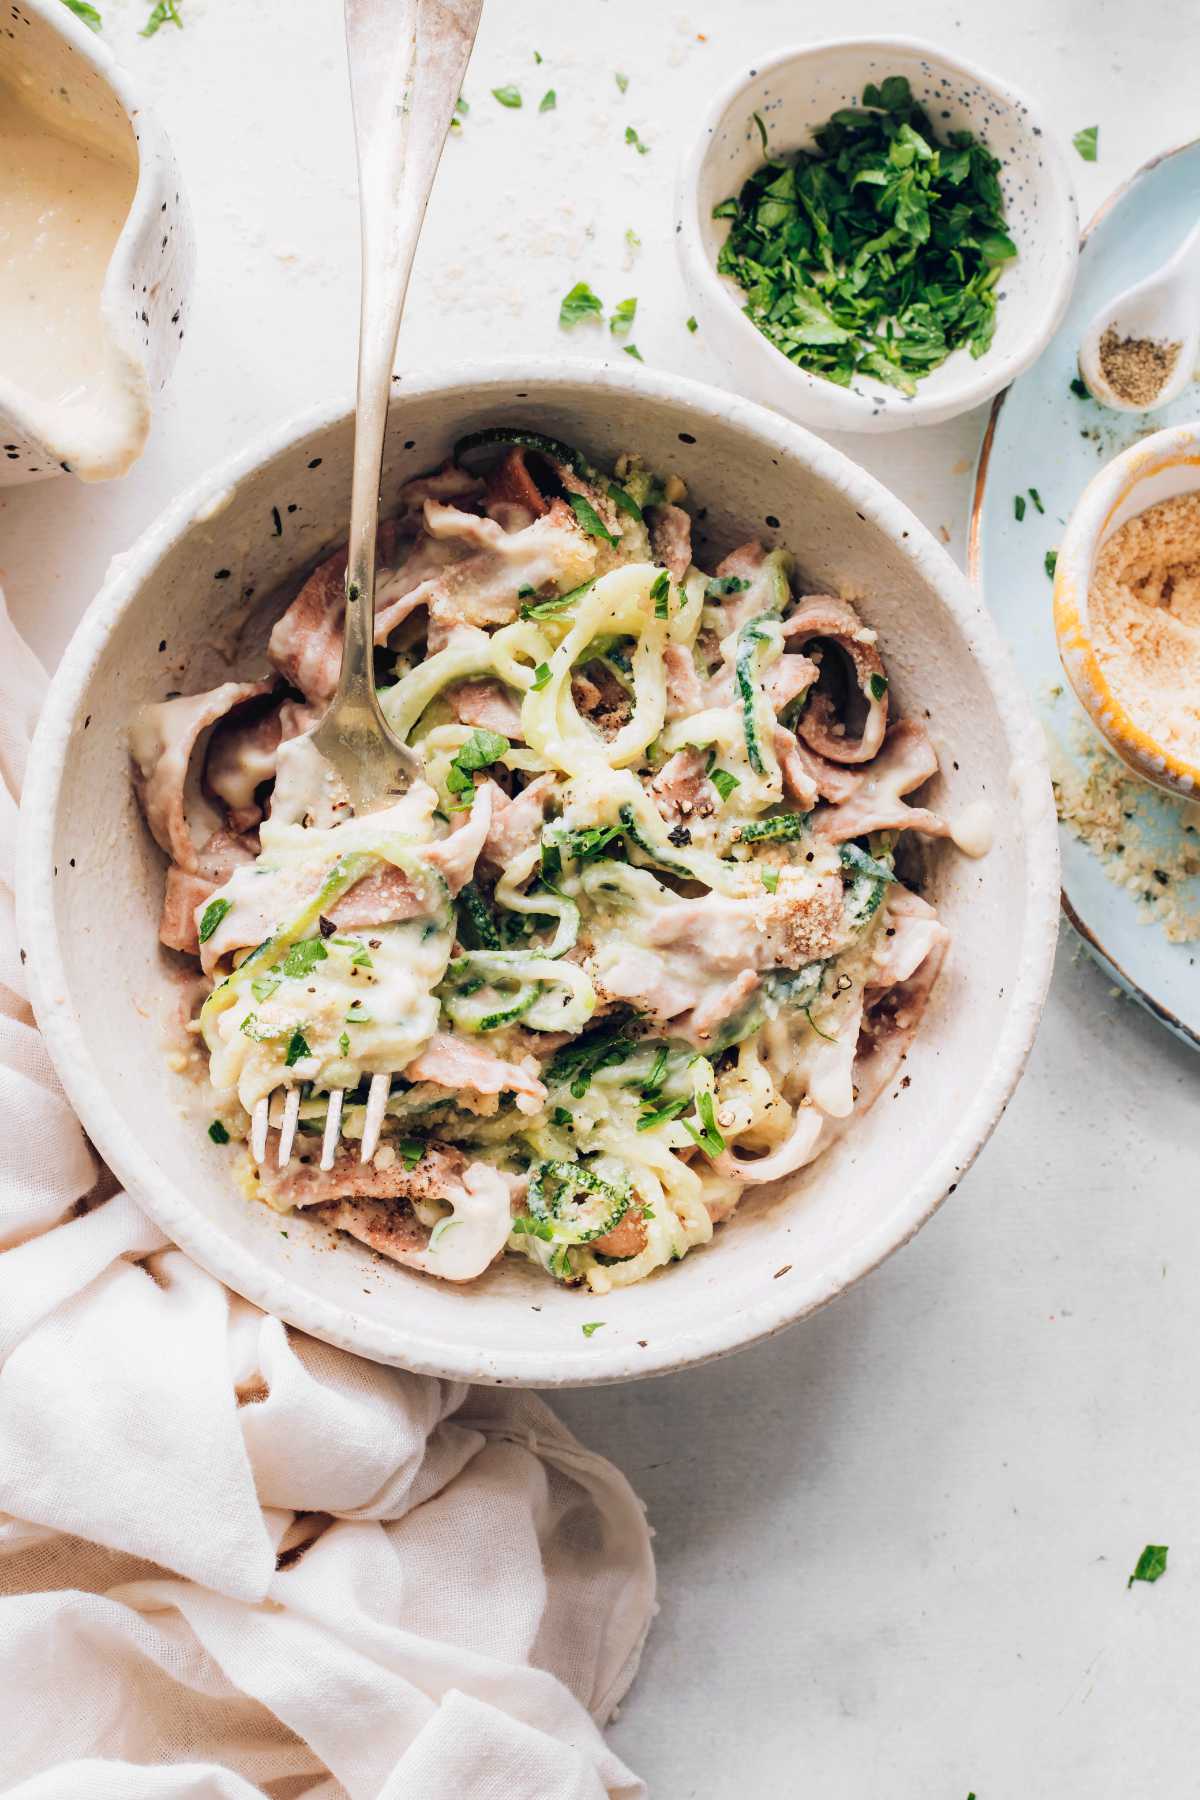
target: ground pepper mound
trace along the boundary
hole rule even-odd
[[[1172,374],[1182,346],[1179,341],[1165,342],[1144,338],[1120,337],[1111,325],[1102,336],[1099,351],[1101,369],[1112,391],[1121,399],[1133,405],[1149,406]]]

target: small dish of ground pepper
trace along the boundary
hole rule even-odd
[[[1060,320],[1070,294],[1076,259],[1076,205],[1065,158],[1028,103],[989,77],[926,45],[892,38],[807,46],[753,65],[715,105],[680,173],[676,244],[701,329],[740,390],[818,429],[886,430],[945,420],[989,397],[1032,362]]]

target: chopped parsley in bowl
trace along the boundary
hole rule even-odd
[[[993,396],[1034,360],[1061,319],[1070,295],[1077,252],[1077,215],[1067,162],[1029,103],[991,78],[929,46],[894,37],[812,45],[756,63],[713,105],[680,169],[676,242],[704,342],[723,359],[731,386],[817,430],[888,430],[946,420]]]
[[[999,161],[968,131],[954,131],[942,142],[902,74],[864,85],[860,107],[840,108],[813,133],[816,148],[768,158],[743,184],[740,194],[716,205],[713,216],[733,222],[716,264],[747,293],[745,312],[765,337],[797,364],[845,387],[861,371],[911,394],[919,380],[961,346],[978,359],[991,345],[995,327],[997,285],[1003,266],[1018,253],[1005,228]],[[765,151],[769,134],[759,119]]]

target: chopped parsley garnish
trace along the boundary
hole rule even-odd
[[[533,52],[534,61],[536,65],[541,65],[544,60],[540,52],[535,49]]]
[[[655,618],[664,619],[668,617],[670,587],[670,579],[668,571],[664,569],[656,577],[650,589],[650,597],[654,603]]]
[[[762,867],[761,872],[762,885],[768,892],[773,894],[777,892],[779,881],[779,870],[774,868]]]
[[[630,297],[618,302],[611,313],[609,324],[612,335],[625,335],[632,327],[638,304],[636,297]]]
[[[624,234],[624,239],[628,253],[632,257],[642,248],[642,241],[637,232],[632,228],[627,228]]]
[[[506,85],[491,90],[493,96],[502,106],[512,109],[518,109],[522,107],[522,97],[518,88],[513,85]]]
[[[328,953],[323,942],[319,938],[304,940],[292,945],[280,966],[282,974],[286,977],[296,979],[303,979],[311,973],[317,963],[327,959]]]
[[[828,1042],[837,1042],[836,1036],[827,1033],[818,1026],[812,1016],[811,1004],[804,1008],[805,1015],[811,1028],[817,1036]]]
[[[63,0],[69,9],[94,31],[100,32],[102,24],[102,19],[99,11],[86,0]]]
[[[1165,1573],[1167,1566],[1168,1546],[1147,1544],[1140,1554],[1136,1565],[1127,1582],[1127,1589],[1132,1587],[1134,1581],[1155,1582]]]
[[[698,330],[698,322],[695,316],[693,315],[686,320],[686,327],[689,332],[695,334]]]
[[[625,143],[634,147],[641,156],[649,153],[649,146],[643,143],[634,127],[630,125],[626,127],[624,137]]]
[[[584,1337],[590,1339],[599,1329],[603,1328],[605,1321],[593,1321],[584,1323],[581,1326]]]
[[[658,1049],[649,1075],[641,1090],[642,1098],[647,1099],[653,1098],[661,1088],[667,1071],[670,1053],[666,1045],[661,1045]]]
[[[455,104],[454,113],[464,117],[469,114],[470,108],[469,104],[461,94],[460,94]]]
[[[374,1020],[367,1014],[361,1010],[364,1004],[362,1000],[356,1000],[351,1003],[351,1007],[345,1017],[345,1023],[360,1026],[373,1024]]]
[[[1088,388],[1084,382],[1080,377],[1076,376],[1071,381],[1069,385],[1071,393],[1077,398],[1086,400],[1090,397]]]
[[[1026,513],[1026,501],[1024,495],[1018,493],[1014,498],[1014,511],[1015,519],[1019,522],[1023,521]]]
[[[761,144],[764,155],[769,155],[769,141],[767,128],[761,114],[756,111],[752,115],[759,133]]]
[[[539,691],[547,685],[552,677],[549,663],[542,662],[536,666],[532,683],[532,691]]]
[[[603,317],[603,303],[586,281],[580,281],[573,286],[563,298],[560,304],[559,322],[560,328],[571,328],[583,319]]]
[[[711,1159],[721,1154],[725,1148],[725,1140],[717,1125],[712,1093],[706,1089],[696,1094],[696,1113],[700,1123],[699,1131],[687,1118],[681,1121],[696,1143]]]
[[[139,34],[144,37],[152,37],[164,23],[170,22],[182,29],[183,22],[177,9],[176,0],[158,0]]]
[[[1097,161],[1098,145],[1098,125],[1093,125],[1082,129],[1075,133],[1072,140],[1074,146],[1082,160],[1089,162]]]
[[[594,1076],[602,1070],[626,1060],[638,1048],[633,1040],[624,1036],[624,1025],[611,1025],[598,1028],[572,1043],[564,1046],[553,1055],[546,1071],[549,1081],[567,1081],[572,1098],[580,1099],[586,1093]]]
[[[622,347],[625,354],[644,364],[644,359],[638,347],[634,344],[628,344]]]
[[[213,1120],[208,1127],[208,1135],[214,1143],[220,1145],[227,1144],[230,1140],[230,1135],[224,1124],[219,1120]]]
[[[740,784],[739,779],[731,773],[723,769],[713,769],[709,775],[709,779],[718,792],[723,802],[728,801],[730,795]]]
[[[887,677],[877,673],[872,673],[868,680],[868,687],[872,699],[877,702],[881,701],[888,689],[888,682]]]
[[[285,1066],[291,1067],[300,1060],[311,1056],[311,1049],[301,1029],[296,1029],[291,1035],[285,1055]]]
[[[573,1121],[571,1111],[561,1106],[556,1106],[551,1115],[551,1123],[560,1128],[566,1128],[571,1126]]]
[[[1036,488],[1031,487],[1028,491],[1031,499],[1039,514],[1045,514],[1045,508],[1038,491]]]
[[[401,1140],[397,1147],[407,1169],[412,1170],[420,1161],[423,1156],[426,1147],[423,1141],[414,1139]]]
[[[659,1107],[642,1112],[639,1116],[636,1125],[636,1131],[642,1132],[653,1128],[661,1124],[673,1121],[688,1107],[689,1101],[687,1096],[670,1101]]]
[[[521,605],[520,617],[527,620],[538,620],[556,617],[568,610],[595,584],[589,581],[563,595],[554,597],[539,603]]]
[[[582,494],[568,493],[566,497],[582,529],[590,536],[600,539],[611,546],[615,546],[619,542],[619,538],[608,530],[589,500]]]
[[[508,739],[497,733],[478,727],[457,752],[450,765],[446,779],[447,791],[456,795],[474,792],[473,773],[490,767],[511,749]]]
[[[617,86],[621,93],[625,93],[629,85],[629,78],[627,74],[619,71],[614,72],[614,78]]]
[[[339,1039],[339,1052],[344,1057],[349,1056],[351,1047],[349,1035],[344,1030]]]
[[[711,577],[706,581],[705,594],[707,598],[716,599],[727,597],[747,590],[750,585],[749,580],[735,576]]]
[[[268,1000],[278,989],[281,983],[278,978],[265,976],[252,979],[251,988],[255,1001],[261,1004]]]
[[[199,942],[204,943],[210,939],[230,910],[232,902],[225,898],[219,898],[211,901],[205,909],[200,921],[198,932]]]
[[[1049,550],[1045,553],[1044,562],[1045,572],[1049,578],[1053,579],[1056,571],[1057,560],[1058,554],[1057,550]]]
[[[746,290],[746,316],[794,363],[841,386],[868,375],[912,394],[918,380],[964,346],[977,358],[990,347],[995,327],[996,289],[1002,267],[1018,253],[1005,228],[998,160],[968,132],[953,132],[941,143],[903,76],[864,87],[861,108],[842,108],[814,132],[816,149],[768,159],[713,215],[733,221],[716,266]]]
[[[557,102],[555,89],[551,88],[543,96],[538,106],[539,113],[544,113],[556,109]]]

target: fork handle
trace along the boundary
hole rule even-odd
[[[479,23],[483,0],[345,0],[345,19],[359,176],[361,239],[361,284],[357,408],[347,572],[347,609],[338,701],[366,710],[388,736],[373,677],[375,551],[383,448],[399,326],[420,229]]]

